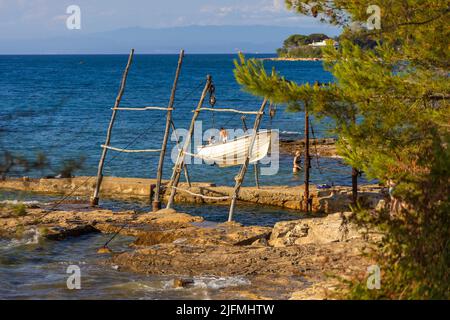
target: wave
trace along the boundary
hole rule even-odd
[[[303,132],[295,131],[282,131],[279,133],[287,135],[299,135],[303,134]]]
[[[33,227],[23,232],[22,238],[18,239],[6,240],[1,241],[4,242],[0,247],[4,250],[6,250],[18,247],[30,245],[34,245],[38,244],[41,236],[41,234],[37,228]]]
[[[2,200],[4,201],[0,201],[0,204],[13,205],[23,204],[24,205],[37,205],[42,203],[39,201],[29,201],[11,200]]]

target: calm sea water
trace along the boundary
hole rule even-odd
[[[0,147],[29,158],[41,151],[49,157],[52,170],[27,174],[35,176],[57,172],[64,160],[85,157],[84,167],[76,175],[95,175],[101,151],[100,145],[104,142],[107,128],[123,70],[127,60],[127,55],[68,55],[64,56],[0,56]],[[187,128],[203,87],[206,75],[211,74],[216,87],[217,107],[232,107],[248,110],[255,110],[260,106],[261,100],[242,91],[233,76],[233,61],[237,55],[186,55],[178,87],[174,116],[175,125],[179,128]],[[129,75],[122,106],[167,105],[169,98],[178,57],[174,55],[136,55]],[[139,135],[139,139],[127,148],[134,149],[160,148],[165,124],[164,114],[156,111],[140,112],[119,111],[113,132],[112,146],[125,147]],[[104,173],[110,176],[145,177],[156,177],[158,154],[118,154],[110,151]],[[274,67],[287,78],[301,83],[318,81],[325,82],[332,81],[332,76],[322,68],[322,62],[279,62],[265,61],[267,69]],[[302,137],[303,127],[303,113],[286,113],[281,105],[272,123],[266,116],[261,127],[279,129],[284,139]],[[233,177],[239,171],[237,167],[222,169],[205,165],[196,165],[189,171],[195,181],[211,181],[221,184],[233,184]],[[350,184],[349,169],[341,167],[339,161],[334,159],[323,159],[321,166],[334,168],[339,167],[343,171],[321,173],[313,166],[312,183]],[[203,129],[224,126],[229,129],[243,128],[239,114],[215,113],[213,119],[210,113],[204,112],[199,118],[203,123]],[[280,159],[280,169],[277,176],[261,176],[262,184],[284,184],[295,185],[303,182],[301,176],[292,176],[291,167],[292,159],[285,156]],[[326,136],[326,129],[333,125],[326,120],[315,124],[316,136]],[[167,163],[164,169],[164,178],[170,177],[172,166]],[[247,121],[250,127],[254,118],[250,116]],[[252,178],[247,178],[246,184],[254,183]],[[249,177],[254,176],[250,168]]]
[[[67,56],[0,56],[0,151],[7,150],[30,159],[41,151],[48,156],[52,170],[34,171],[26,175],[38,176],[56,173],[64,160],[86,158],[84,166],[76,175],[95,175],[111,112],[127,57],[126,55]],[[195,285],[188,289],[172,289],[172,278],[161,276],[143,276],[116,270],[102,263],[105,258],[97,255],[96,250],[111,236],[96,234],[59,242],[39,240],[35,235],[21,241],[0,239],[0,299],[31,298],[51,299],[108,298],[153,299],[190,298],[211,299],[240,297],[224,295],[222,288],[233,286],[253,286],[250,279],[235,277],[228,278],[208,277],[195,278]],[[216,88],[217,107],[233,107],[252,111],[259,107],[261,100],[242,91],[233,76],[233,55],[186,55],[175,102],[174,122],[178,128],[187,128],[201,92],[207,74],[212,74]],[[136,55],[130,71],[122,106],[167,105],[178,57],[174,55]],[[129,147],[135,149],[159,148],[165,123],[164,114],[156,112],[119,112],[113,132],[112,146],[125,147],[140,134],[142,139]],[[149,154],[121,154],[109,153],[104,173],[111,176],[144,177],[155,178],[158,156]],[[331,75],[323,70],[321,62],[264,62],[268,68],[274,67],[287,78],[299,82],[332,81]],[[234,219],[244,224],[272,225],[277,221],[301,218],[301,213],[288,210],[240,204]],[[280,106],[272,123],[265,117],[261,128],[280,129],[282,139],[294,139],[303,137],[303,113],[286,113]],[[350,170],[335,159],[320,159],[321,167],[336,170],[320,172],[314,160],[312,171],[312,183],[350,184]],[[206,165],[189,166],[192,180],[232,185],[238,167],[220,169]],[[277,184],[297,185],[303,183],[302,175],[294,176],[291,171],[292,157],[281,156],[279,173],[275,176],[261,176],[261,183],[266,185]],[[177,204],[179,210],[202,216],[210,222],[226,221],[228,206],[200,206],[185,204]],[[239,115],[216,113],[213,121],[210,113],[200,115],[204,129],[223,126],[230,129],[243,127]],[[66,290],[67,268],[71,263],[82,267],[82,290]],[[58,198],[16,192],[0,192],[0,200],[53,201]],[[148,210],[147,204],[116,202],[104,200],[102,207],[119,210],[128,209]],[[126,250],[131,238],[117,237],[111,245],[114,251]],[[314,124],[316,136],[326,136],[326,129],[333,125],[329,120]],[[165,165],[164,178],[170,177],[172,166],[169,162]],[[253,184],[252,166],[245,183]],[[250,127],[253,120],[250,116],[248,122]],[[23,172],[11,172],[19,176]]]

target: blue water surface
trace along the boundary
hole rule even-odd
[[[0,55],[0,148],[31,159],[39,152],[45,153],[49,159],[52,170],[33,171],[27,175],[38,176],[58,172],[63,160],[85,158],[83,169],[77,171],[77,175],[95,175],[101,151],[100,145],[105,141],[106,131],[128,55],[46,55],[14,56]],[[216,88],[217,107],[231,107],[246,110],[256,110],[261,105],[261,99],[244,92],[236,82],[233,73],[235,55],[192,55],[186,54],[176,96],[174,121],[177,128],[188,128],[192,115],[201,93],[207,74],[211,74]],[[121,106],[136,107],[154,105],[167,106],[178,59],[178,55],[142,55],[136,54],[131,68]],[[119,111],[113,131],[111,144],[119,148],[140,149],[160,149],[165,123],[165,113],[156,111],[136,112]],[[104,172],[108,176],[141,177],[155,178],[159,154],[120,154],[109,152]],[[323,82],[334,81],[330,73],[324,71],[321,61],[302,61],[292,62],[264,61],[268,69],[274,67],[286,78],[301,83],[318,81]],[[279,129],[283,139],[302,138],[304,114],[283,112],[284,106],[279,106],[272,122],[266,115],[260,127]],[[312,165],[312,183],[350,184],[350,169],[336,159],[322,159],[321,166],[337,169],[333,171],[319,171],[317,165]],[[189,170],[192,180],[213,182],[220,184],[232,185],[239,167],[220,169],[206,165],[192,165]],[[292,156],[282,155],[278,174],[274,176],[261,176],[261,183],[267,185],[281,184],[294,186],[303,182],[302,177],[292,175]],[[240,115],[236,114],[204,112],[198,119],[203,121],[203,129],[224,126],[229,129],[243,128]],[[316,136],[325,137],[328,129],[334,125],[327,119],[314,123]],[[169,178],[172,171],[172,163],[167,160],[164,170],[164,178]],[[252,166],[245,184],[254,184]],[[247,124],[251,127],[254,117],[248,116]],[[171,141],[169,151],[174,146]]]

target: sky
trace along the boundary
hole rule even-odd
[[[256,25],[300,27],[317,27],[317,32],[332,33],[338,33],[335,29],[323,24],[312,18],[300,16],[285,9],[284,0],[127,0],[0,0],[0,39],[33,39],[46,38],[65,35],[69,32],[76,32],[80,34],[86,34],[133,27],[152,28],[162,28],[179,26],[202,25]],[[65,11],[69,5],[78,5],[81,10],[81,30],[67,30],[66,21],[69,15]]]

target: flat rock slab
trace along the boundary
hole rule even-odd
[[[335,286],[325,277],[329,273],[345,277],[354,276],[365,272],[368,262],[360,253],[360,249],[368,245],[355,229],[351,229],[350,236],[342,237],[342,222],[346,215],[337,214],[321,217],[278,223],[274,228],[255,226],[243,226],[236,222],[209,225],[203,228],[203,218],[173,211],[162,210],[154,213],[137,214],[131,211],[115,212],[108,210],[74,211],[49,211],[38,208],[28,208],[18,217],[12,209],[5,206],[0,209],[0,237],[19,237],[30,230],[39,230],[40,236],[53,240],[63,240],[68,237],[75,237],[90,232],[118,233],[135,237],[127,251],[119,253],[113,253],[106,263],[113,264],[121,270],[129,270],[137,273],[187,277],[202,276],[245,277],[252,284],[240,289],[244,298],[262,298],[269,297],[300,298],[302,292],[313,285],[320,283],[322,288]],[[286,283],[285,291],[274,287],[274,283]],[[252,288],[255,283],[259,283],[258,290]]]
[[[70,192],[75,196],[91,197],[95,184],[95,177],[76,177],[68,179],[11,179],[0,182],[0,189],[20,190],[56,194],[66,194]],[[260,188],[243,186],[239,195],[239,201],[269,206],[275,206],[298,210],[302,210],[302,196],[304,192],[303,186],[264,186]],[[145,200],[150,199],[151,187],[156,181],[151,179],[110,177],[104,177],[100,192],[101,197],[130,200],[134,199]],[[317,189],[315,185],[310,185],[310,195],[312,199],[312,211],[330,213],[348,210],[352,200],[351,187],[337,186],[327,189]],[[182,189],[187,189],[192,193],[213,197],[231,196],[234,191],[234,187],[224,186],[218,186],[208,183],[193,182],[190,188],[185,182],[178,185]],[[382,188],[376,185],[359,185],[359,200],[365,207],[375,208],[380,200],[384,199],[386,195],[382,193]],[[229,200],[208,199],[180,191],[175,195],[175,201],[189,203],[209,203],[229,205]],[[168,199],[169,190],[165,190],[164,198]],[[168,181],[163,181],[163,190]]]

